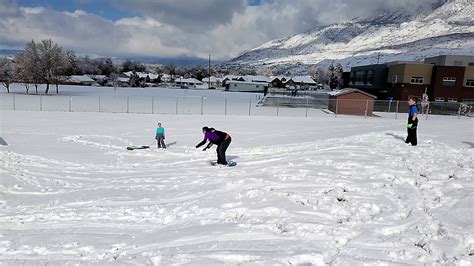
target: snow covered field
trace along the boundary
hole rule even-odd
[[[47,95],[26,94],[24,87],[20,84],[12,84],[10,94],[0,90],[0,110],[47,111],[80,112],[142,113],[169,114],[244,115],[276,115],[278,111],[274,108],[256,108],[260,99],[263,97],[263,93],[226,92],[218,90],[204,90],[157,87],[138,88],[122,87],[115,88],[107,87],[61,85],[58,95],[54,90]],[[306,116],[305,110],[285,110],[288,115]],[[38,90],[40,94],[44,93],[45,85],[41,85]],[[312,115],[312,109],[307,115]]]
[[[8,265],[67,264],[164,264],[213,265],[217,264],[346,265],[412,264],[473,265],[474,251],[473,201],[474,197],[474,125],[472,119],[436,116],[420,121],[418,147],[407,146],[402,140],[405,136],[405,118],[394,120],[392,115],[370,118],[326,115],[322,112],[318,117],[305,118],[241,116],[211,116],[11,111],[1,112],[1,136],[9,145],[0,147],[1,158],[0,173],[0,261]],[[215,151],[204,152],[193,147],[202,139],[201,127],[206,124],[231,133],[233,140],[226,155],[239,163],[235,168],[209,166],[208,159],[215,159]],[[154,127],[159,120],[167,130],[166,142],[173,144],[166,150],[125,150],[126,145],[148,145],[153,143]]]

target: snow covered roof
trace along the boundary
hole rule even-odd
[[[357,93],[361,93],[369,97],[376,99],[377,97],[371,94],[365,92],[358,89],[352,88],[346,88],[344,89],[336,90],[329,93],[330,96],[339,96],[347,94],[356,92]]]
[[[179,79],[175,79],[175,82],[192,84],[202,84],[202,82],[194,78],[185,78],[187,79],[181,78],[183,79],[177,78]]]
[[[273,76],[269,79],[272,81],[275,81],[273,80],[277,79],[281,81],[283,80],[286,81],[290,80],[292,78],[285,76]]]
[[[221,82],[222,80],[222,78],[218,78],[213,76],[210,77],[210,82],[212,83]],[[204,82],[209,82],[209,77],[206,77],[201,80]]]
[[[86,75],[92,79],[97,80],[105,79],[108,77],[105,75]]]
[[[272,78],[266,76],[252,75],[247,75],[243,77],[245,78],[244,79],[249,82],[271,82],[272,80]]]
[[[242,76],[232,75],[226,75],[223,79],[233,80],[241,78],[243,78]]]
[[[295,76],[290,79],[296,83],[312,84],[316,85],[317,83],[309,76]]]
[[[71,82],[80,82],[78,83],[87,82],[95,82],[94,80],[89,77],[85,75],[73,75],[68,78],[68,80]]]
[[[151,79],[156,79],[160,76],[158,74],[148,73],[148,77]]]
[[[259,85],[268,85],[268,83],[260,82],[243,81],[229,80],[225,82],[227,83],[225,84],[242,84]]]
[[[123,77],[119,77],[118,76],[117,81],[122,82],[129,82],[130,79],[128,78]]]
[[[139,72],[137,72],[138,77],[141,78],[145,78],[149,75],[147,73]]]
[[[139,78],[146,78],[147,76],[151,79],[155,79],[158,78],[158,74],[148,73],[140,72],[136,72],[136,74],[137,74]],[[122,73],[127,76],[128,77],[129,77],[134,73],[131,71],[126,72]]]

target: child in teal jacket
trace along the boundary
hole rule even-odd
[[[158,123],[158,127],[156,129],[156,134],[155,138],[157,141],[157,148],[162,148],[166,149],[166,146],[164,142],[165,136],[165,130],[161,125],[161,123]]]

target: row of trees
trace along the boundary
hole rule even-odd
[[[331,89],[334,89],[342,87],[343,80],[342,77],[343,72],[343,68],[341,64],[337,63],[338,64],[331,64],[328,69],[326,69],[318,67],[312,67],[308,69],[308,75],[309,75],[316,81],[322,84],[326,84],[330,86]]]
[[[130,71],[135,72],[145,72],[149,69],[143,64],[129,60],[124,61],[120,66],[114,65],[111,58],[98,58],[92,59],[88,57],[77,57],[73,51],[64,49],[50,39],[38,42],[32,41],[27,43],[24,50],[16,55],[14,59],[0,58],[0,82],[6,89],[9,94],[10,90],[10,84],[13,82],[19,82],[24,85],[27,93],[29,93],[30,86],[34,86],[38,94],[38,84],[46,84],[45,94],[49,93],[51,83],[56,85],[56,93],[59,93],[59,84],[64,83],[67,77],[73,75],[82,75],[86,74],[95,75],[105,75],[111,80],[118,77],[121,73]],[[201,66],[188,69],[180,68],[174,65],[168,65],[166,66],[160,66],[154,69],[158,73],[164,73],[176,76],[194,77],[201,79],[208,75],[208,70]],[[139,79],[132,75],[130,86],[140,86]]]
[[[114,65],[111,58],[98,58],[92,59],[88,57],[77,57],[73,51],[64,49],[50,39],[38,42],[32,41],[27,43],[24,50],[17,54],[13,60],[5,58],[0,58],[0,82],[6,89],[9,94],[10,90],[10,84],[15,81],[23,84],[26,89],[26,93],[29,93],[30,87],[34,85],[38,94],[38,84],[46,84],[45,94],[49,92],[51,83],[56,85],[56,93],[59,93],[59,84],[65,82],[65,78],[72,75],[80,75],[89,74],[94,75],[117,76],[119,71],[145,71],[146,67],[143,64],[131,61],[126,61],[119,67]]]
[[[56,85],[56,93],[59,93],[59,84],[65,82],[65,78],[72,75],[82,75],[86,74],[97,75],[105,75],[111,80],[119,76],[121,72],[147,72],[147,67],[141,63],[128,60],[124,62],[119,66],[114,65],[111,58],[98,58],[92,59],[88,57],[77,57],[73,51],[64,49],[50,39],[37,42],[33,41],[27,43],[24,50],[16,55],[13,61],[6,58],[0,58],[0,82],[10,93],[10,84],[15,81],[23,84],[26,89],[26,93],[29,93],[30,86],[34,85],[38,94],[38,84],[46,84],[45,94],[49,92],[51,83]],[[341,64],[331,65],[328,69],[312,67],[308,69],[308,74],[315,80],[320,83],[329,84],[332,89],[342,86],[342,68]],[[201,80],[209,75],[209,71],[208,66],[198,66],[190,68],[181,68],[171,64],[169,65],[156,67],[152,72],[169,74],[173,76],[193,77],[199,80]],[[273,74],[269,68],[264,68],[258,69],[251,67],[239,67],[241,68],[211,70],[211,75],[221,74],[260,75],[264,75],[269,76]],[[140,84],[139,79],[135,77],[134,82],[131,82],[131,86]],[[154,81],[158,83],[160,79]]]
[[[54,84],[58,85],[64,75],[67,71],[73,67],[72,60],[74,56],[73,52],[65,50],[51,40],[43,40],[37,43],[33,41],[27,43],[24,50],[16,55],[13,62],[6,58],[0,59],[0,79],[9,93],[10,84],[14,81],[18,81],[24,84],[28,94],[30,85],[33,84],[36,88],[36,93],[39,84],[46,84],[45,94],[49,92],[50,84]],[[58,94],[58,86],[56,88]]]

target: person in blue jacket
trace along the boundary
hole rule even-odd
[[[161,125],[161,123],[158,123],[158,127],[156,129],[156,134],[155,138],[157,141],[157,148],[161,148],[166,149],[166,146],[164,142],[165,136],[165,130]]]
[[[207,127],[202,127],[202,131],[204,135],[204,139],[195,146],[198,148],[205,144],[208,140],[209,141],[208,145],[202,150],[204,151],[211,147],[213,144],[217,144],[217,164],[227,165],[226,157],[225,153],[232,140],[230,135],[228,133],[211,128]]]
[[[416,98],[412,97],[411,96],[408,100],[409,107],[408,116],[407,131],[408,135],[405,141],[405,143],[409,143],[413,146],[417,146],[417,132],[418,120],[417,115],[419,111],[418,107],[416,105]]]

